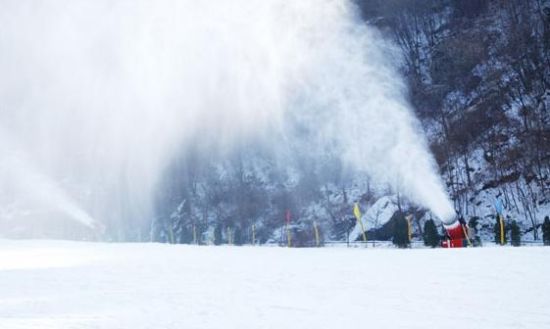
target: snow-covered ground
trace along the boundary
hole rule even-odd
[[[342,248],[296,249],[261,247],[203,247],[155,244],[114,244],[49,241],[16,241],[0,240],[0,329],[33,328],[126,328],[130,329],[153,328],[308,328],[550,328],[550,249],[542,247],[414,250]]]

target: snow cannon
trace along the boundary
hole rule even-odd
[[[457,248],[466,247],[468,243],[468,230],[467,226],[463,217],[459,216],[455,216],[448,220],[442,220],[444,227],[446,231],[445,237],[441,243],[442,247],[449,248]]]

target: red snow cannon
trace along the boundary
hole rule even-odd
[[[442,247],[447,248],[459,248],[467,246],[467,226],[460,221],[461,220],[457,220],[453,223],[448,225],[444,225],[446,230],[446,234],[441,244]]]

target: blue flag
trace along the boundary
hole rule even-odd
[[[502,215],[503,211],[503,205],[500,199],[497,198],[495,202],[495,208],[498,214],[501,215]]]

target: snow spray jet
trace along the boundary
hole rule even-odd
[[[428,208],[446,224],[455,222],[453,207],[446,194],[434,160],[428,149],[424,135],[407,102],[406,88],[397,69],[400,65],[399,51],[375,30],[367,27],[350,18],[346,20],[330,20],[311,37],[310,43],[314,44],[314,38],[328,38],[330,42],[323,41],[310,48],[304,50],[304,57],[312,59],[306,79],[299,82],[301,87],[292,97],[290,119],[295,122],[300,135],[308,135],[306,147],[320,154],[327,152],[340,155],[342,159],[354,168],[364,171],[376,182],[391,185],[402,192],[411,200]]]
[[[94,217],[112,223],[122,220],[147,221],[152,217],[156,183],[173,157],[192,140],[201,139],[227,150],[236,141],[256,138],[260,133],[273,137],[296,138],[297,134],[290,127],[301,127],[308,131],[312,144],[303,151],[318,152],[328,149],[341,155],[342,160],[382,182],[396,184],[412,200],[430,209],[444,221],[451,222],[453,212],[417,123],[407,105],[403,83],[396,70],[395,50],[374,30],[359,20],[352,3],[345,0],[236,0],[232,1],[148,0],[125,1],[85,0],[38,2],[27,0],[5,0],[0,3],[0,120],[5,128],[3,133],[23,146],[41,172]],[[0,175],[8,175],[9,170],[1,170]]]
[[[0,134],[0,152],[3,156],[0,159],[0,172],[3,172],[0,176],[0,195],[9,193],[11,197],[1,200],[5,202],[22,203],[20,202],[30,203],[61,212],[73,219],[91,228],[100,230],[102,226],[93,219],[82,209],[72,199],[66,192],[57,186],[56,182],[49,177],[43,174],[31,164],[21,147],[17,147],[13,141],[9,141],[7,136]]]

